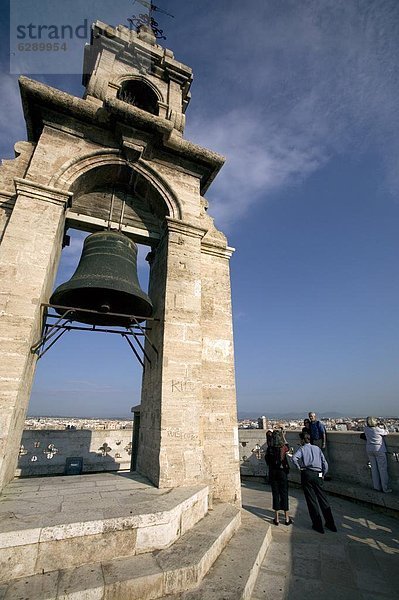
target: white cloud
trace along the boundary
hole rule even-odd
[[[228,161],[209,192],[211,202],[210,211],[222,228],[229,227],[247,212],[253,204],[307,176],[325,164],[336,153],[351,155],[353,159],[371,149],[385,165],[385,184],[393,193],[399,189],[399,178],[397,174],[399,115],[397,100],[399,92],[399,5],[396,0],[365,1],[361,4],[344,0],[303,0],[299,2],[289,1],[283,7],[270,2],[247,5],[241,14],[237,5],[227,14],[217,35],[220,39],[220,53],[208,71],[198,76],[207,78],[199,90],[199,100],[188,117],[187,135],[195,141],[225,154]],[[214,34],[208,30],[201,42],[205,54],[215,47]]]
[[[233,111],[214,121],[209,119],[204,122],[198,122],[198,134],[193,126],[191,130],[196,138],[201,137],[207,145],[227,156],[227,161],[219,177],[213,185],[213,199],[211,212],[218,222],[228,227],[233,222],[237,222],[244,213],[255,203],[269,194],[308,175],[328,160],[328,146],[320,142],[321,134],[307,130],[295,132],[286,123],[286,128],[278,129],[278,124],[271,118],[265,119],[261,114],[244,110]]]
[[[181,32],[179,55],[191,54],[196,79],[193,89],[193,100],[187,116],[186,137],[225,154],[227,162],[209,192],[210,211],[223,229],[240,220],[254,204],[306,177],[326,163],[332,155],[340,153],[356,156],[370,150],[376,152],[385,168],[385,188],[396,194],[399,187],[398,165],[399,161],[399,112],[397,108],[399,93],[399,6],[398,0],[365,0],[360,3],[348,0],[287,0],[283,4],[274,0],[230,1],[228,11],[222,3],[204,0],[200,7],[181,6],[181,19],[191,18],[190,28]],[[11,156],[13,142],[26,137],[16,76],[2,74],[0,80],[2,103],[8,110],[1,113],[2,156]],[[81,249],[75,244],[64,259],[69,263],[75,263]],[[192,12],[197,10],[196,19],[192,20]]]

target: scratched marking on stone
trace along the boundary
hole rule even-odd
[[[197,382],[192,380],[172,380],[172,392],[177,392],[182,393],[193,392],[195,391],[197,386]]]
[[[167,436],[170,437],[187,440],[196,440],[199,438],[198,434],[191,432],[184,431],[180,428],[171,428],[167,430]]]

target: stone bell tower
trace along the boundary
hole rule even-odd
[[[136,469],[160,487],[209,483],[215,498],[240,504],[240,494],[229,261],[232,251],[206,211],[208,203],[203,196],[224,162],[221,156],[184,139],[185,112],[190,99],[191,69],[175,59],[171,51],[158,46],[151,30],[144,27],[137,33],[122,26],[114,28],[97,21],[93,26],[91,44],[86,47],[83,80],[86,90],[83,100],[22,76],[20,84],[29,141],[16,144],[16,160],[4,162],[0,170],[0,353],[0,388],[1,418],[0,484],[5,485],[13,476],[37,358],[30,349],[41,333],[41,304],[49,301],[57,269],[65,230],[68,226],[91,232],[114,226],[136,242],[149,246],[150,277],[149,292],[155,312],[149,336],[157,351],[143,374],[139,444]]]

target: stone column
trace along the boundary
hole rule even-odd
[[[208,483],[204,469],[201,430],[202,389],[201,382],[202,342],[201,317],[201,240],[206,231],[167,217],[166,233],[156,250],[154,259],[151,266],[150,293],[155,309],[155,316],[160,320],[152,324],[151,338],[161,354],[144,373],[141,409],[141,426],[138,465],[138,470],[160,487],[170,487],[200,483]]]
[[[65,210],[71,198],[71,194],[26,180],[15,179],[17,198],[0,247],[0,451],[0,490],[13,478],[17,462],[19,449],[37,358],[31,352],[31,346],[39,338],[41,330],[40,303],[47,302],[51,292],[61,252],[65,223]]]
[[[202,352],[202,385],[203,405],[201,413],[201,422],[204,452],[205,468],[212,475],[214,498],[241,505],[241,491],[239,467],[239,449],[236,402],[233,335],[229,261],[232,254],[232,249],[205,242],[202,246],[201,264],[202,282],[202,314],[201,323],[203,335]]]

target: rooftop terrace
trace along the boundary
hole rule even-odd
[[[302,600],[308,597],[326,600],[367,600],[399,598],[399,519],[377,512],[369,507],[336,497],[330,496],[330,501],[338,529],[337,534],[327,531],[322,535],[312,530],[302,490],[290,488],[290,508],[294,522],[293,526],[288,527],[281,523],[278,527],[272,525],[272,540],[262,564],[251,600]],[[243,482],[243,507],[253,513],[262,521],[272,522],[273,516],[270,485],[250,482]]]
[[[399,597],[399,518],[379,512],[388,508],[357,503],[331,494],[330,501],[338,529],[337,533],[327,532],[323,535],[313,532],[302,492],[295,484],[290,484],[290,510],[295,524],[274,526],[270,485],[259,481],[243,481],[243,512],[228,504],[215,504],[207,515],[207,487],[160,490],[136,474],[105,473],[92,475],[14,480],[0,498],[0,598],[6,600],[36,600],[65,598],[122,599],[146,600],[157,598],[168,600],[299,600],[307,597],[340,600],[374,600]]]

